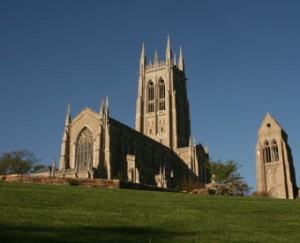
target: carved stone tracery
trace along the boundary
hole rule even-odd
[[[94,140],[92,132],[86,127],[79,133],[76,143],[76,170],[79,171],[88,170],[92,167],[93,157],[93,144]]]

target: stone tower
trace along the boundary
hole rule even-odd
[[[275,119],[268,113],[267,113],[258,132],[258,139],[256,147],[256,173],[257,193],[261,195],[266,195],[270,197],[286,199],[294,199],[297,195],[297,189],[291,150],[287,142],[288,136]]]
[[[146,64],[146,58],[144,44],[143,45],[140,60],[139,80],[138,87],[138,93],[136,109],[136,130],[169,147],[174,149],[188,146],[190,141],[190,126],[189,103],[187,98],[186,81],[184,66],[184,62],[181,48],[180,47],[179,60],[173,59],[169,35],[168,37],[166,51],[165,60],[159,62],[157,51],[155,51],[154,60],[153,64]]]

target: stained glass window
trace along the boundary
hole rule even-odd
[[[87,170],[91,165],[93,161],[93,135],[91,131],[86,127],[79,133],[76,144],[76,166],[78,170]]]

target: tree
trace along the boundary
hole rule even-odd
[[[243,179],[238,171],[240,167],[240,165],[236,162],[232,160],[230,160],[225,163],[220,162],[222,161],[212,162],[208,162],[207,164],[207,168],[210,173],[212,176],[212,185],[211,189],[214,190],[216,195],[244,195],[244,193],[248,191],[250,188],[247,184]]]
[[[13,174],[24,174],[29,173],[33,165],[39,161],[36,157],[34,153],[33,153],[28,150],[12,150],[14,151],[6,152],[2,153],[0,157],[0,175]]]

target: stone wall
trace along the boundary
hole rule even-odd
[[[3,181],[17,183],[32,183],[41,184],[64,185],[78,186],[93,187],[101,188],[118,189],[126,189],[143,190],[156,191],[169,192],[173,192],[173,190],[151,186],[152,185],[144,185],[136,183],[126,182],[128,181],[122,181],[115,179],[95,179],[73,178],[62,178],[47,176],[39,176],[23,175],[15,174],[13,175],[6,175],[0,176],[0,181]]]
[[[0,181],[14,182],[21,183],[32,183],[45,184],[66,185],[76,185],[92,187],[119,189],[120,187],[120,181],[116,179],[111,180],[107,179],[97,179],[75,178],[63,178],[51,177],[43,176],[37,177],[39,176],[21,175],[8,175],[4,176],[1,176]]]

